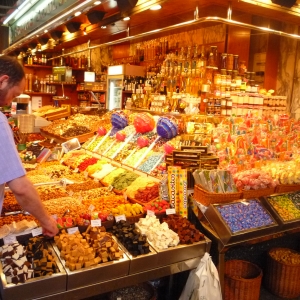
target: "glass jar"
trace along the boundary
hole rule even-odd
[[[233,54],[227,54],[227,70],[233,70]]]
[[[227,53],[222,53],[221,56],[221,69],[227,69]]]
[[[239,68],[239,55],[233,55],[233,70],[238,70]]]

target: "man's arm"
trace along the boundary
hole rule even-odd
[[[43,233],[48,236],[55,236],[58,232],[56,221],[48,214],[34,186],[26,176],[23,176],[12,180],[7,183],[9,187],[14,194],[18,202],[24,210],[28,212],[32,215],[37,218],[40,224],[43,229]]]

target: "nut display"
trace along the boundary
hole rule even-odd
[[[275,248],[271,250],[270,249],[269,255],[275,260],[279,262],[284,264],[295,265],[300,265],[300,253],[297,252],[286,248]]]

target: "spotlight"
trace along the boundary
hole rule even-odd
[[[150,7],[150,10],[160,10],[161,9],[161,5],[157,4],[158,5],[152,5],[154,6]]]
[[[101,30],[102,29],[108,28],[105,26],[101,26]]]
[[[77,16],[81,15],[81,13],[82,12],[78,11],[77,12],[76,11],[74,15]]]
[[[85,35],[87,35],[86,28],[84,28],[83,33]]]
[[[94,5],[98,5],[101,4],[101,1],[96,1],[95,0]]]
[[[128,17],[124,17],[123,20],[123,21],[127,21],[130,20],[130,17],[126,16]]]

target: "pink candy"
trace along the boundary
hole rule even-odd
[[[234,180],[236,185],[239,190],[243,189],[244,190],[254,190],[275,187],[277,183],[273,180],[271,176],[263,171],[259,170],[251,169],[252,170],[248,170],[240,172],[239,172],[233,175]]]

